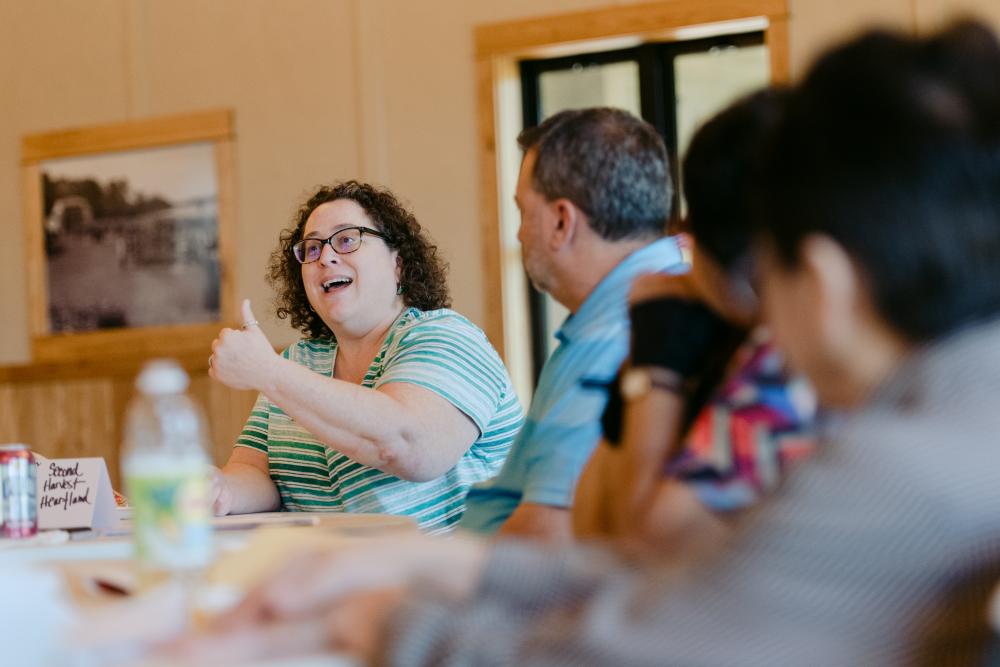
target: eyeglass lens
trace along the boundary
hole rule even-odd
[[[355,251],[360,246],[362,231],[356,228],[347,228],[337,232],[327,239],[309,238],[299,242],[293,248],[296,258],[303,263],[310,263],[320,259],[324,245],[329,242],[336,254],[347,254]]]

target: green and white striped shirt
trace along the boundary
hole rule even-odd
[[[444,476],[428,482],[410,482],[356,462],[324,444],[261,393],[235,446],[251,447],[268,454],[270,474],[276,484],[286,510],[400,514],[411,516],[429,533],[450,530],[464,512],[464,498],[471,484],[491,478],[500,468],[523,421],[523,413],[504,365],[482,331],[458,313],[445,309],[424,312],[410,307],[397,318],[361,384],[374,389],[393,382],[406,382],[430,389],[450,402],[474,422],[481,435]],[[284,356],[320,374],[331,377],[337,346],[333,339],[304,339],[285,350]]]

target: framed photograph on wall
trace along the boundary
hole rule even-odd
[[[22,161],[27,275],[32,354],[35,362],[75,362],[158,356],[208,356],[208,344],[234,313],[233,282],[233,120],[231,111],[219,110],[32,135],[22,140]]]

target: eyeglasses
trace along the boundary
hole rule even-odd
[[[302,264],[311,263],[320,259],[324,245],[329,244],[336,254],[342,255],[352,253],[358,250],[361,245],[364,234],[369,234],[384,239],[384,234],[370,228],[357,226],[344,228],[339,230],[326,239],[314,238],[306,238],[293,245],[292,250],[295,257]]]

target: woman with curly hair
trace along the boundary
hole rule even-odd
[[[277,294],[277,317],[289,320],[305,337],[277,355],[244,301],[244,330],[224,329],[212,345],[209,375],[230,387],[261,392],[226,466],[217,477],[213,490],[216,514],[285,510],[393,513],[412,516],[423,529],[433,532],[448,530],[461,518],[468,486],[496,474],[524,417],[504,365],[480,329],[451,309],[443,261],[412,214],[389,191],[354,181],[319,188],[298,211],[293,227],[283,232],[270,261],[268,277]]]

